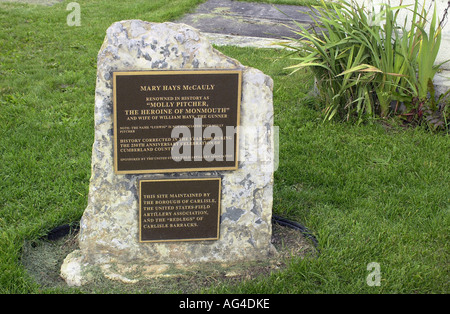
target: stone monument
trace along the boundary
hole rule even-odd
[[[188,25],[171,23],[153,23],[136,20],[119,21],[109,27],[103,44],[98,55],[95,100],[95,136],[92,152],[91,175],[87,207],[81,220],[79,238],[79,249],[69,254],[61,267],[61,275],[69,285],[81,285],[92,279],[90,273],[92,269],[100,269],[107,277],[132,283],[142,277],[164,274],[171,266],[207,262],[230,262],[263,260],[276,253],[271,243],[274,148],[272,93],[273,79],[256,69],[247,67],[215,50],[202,34]],[[222,142],[216,139],[226,139],[227,143],[221,152]],[[134,271],[139,274],[130,278],[130,271]]]

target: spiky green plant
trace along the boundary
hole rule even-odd
[[[435,8],[427,33],[427,12],[424,7],[419,11],[419,5],[417,0],[414,6],[402,5],[391,7],[389,2],[380,6],[379,10],[365,8],[354,1],[338,0],[328,5],[322,0],[322,6],[312,6],[310,16],[313,22],[312,27],[308,29],[296,22],[297,29],[292,31],[302,39],[290,39],[301,43],[301,45],[285,45],[295,51],[292,58],[297,63],[289,68],[295,71],[305,67],[310,67],[315,75],[320,96],[324,105],[325,119],[329,120],[337,116],[347,119],[357,116],[359,121],[366,116],[373,116],[387,117],[392,111],[396,112],[401,102],[409,109],[419,99],[426,99],[428,92],[428,83],[433,77],[440,65],[434,65],[441,40],[441,25],[437,21]],[[408,23],[407,19],[401,27],[396,21],[401,10],[409,10],[413,12],[413,17]]]

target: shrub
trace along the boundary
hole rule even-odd
[[[337,117],[348,120],[356,118],[359,122],[369,117],[386,117],[392,114],[399,115],[410,121],[422,118],[425,109],[436,112],[434,94],[430,89],[430,84],[440,65],[434,65],[440,44],[442,24],[437,21],[435,7],[430,23],[427,19],[428,11],[423,8],[419,9],[418,0],[415,1],[414,8],[404,5],[393,7],[388,4],[381,5],[378,11],[374,8],[370,10],[353,1],[338,0],[334,3],[326,3],[322,0],[322,6],[311,6],[312,27],[308,29],[296,22],[298,28],[292,31],[302,39],[288,38],[302,45],[284,45],[294,50],[291,58],[299,62],[289,68],[295,71],[305,67],[310,67],[314,73],[321,101],[324,105],[325,120]],[[397,17],[401,10],[411,10],[414,15],[401,26],[397,24]]]

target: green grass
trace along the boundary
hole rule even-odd
[[[275,174],[274,199],[274,213],[301,222],[309,228],[319,240],[320,255],[316,258],[294,259],[285,271],[233,285],[221,285],[206,291],[224,293],[449,293],[449,264],[450,144],[448,135],[433,135],[421,129],[404,129],[384,126],[380,123],[356,126],[338,123],[322,123],[322,116],[312,101],[303,100],[313,86],[310,72],[300,71],[291,76],[284,68],[290,64],[287,59],[279,60],[279,51],[245,48],[219,47],[221,51],[247,65],[260,69],[274,79],[275,124],[280,127],[280,165]],[[202,1],[191,0],[165,1],[130,1],[81,1],[81,27],[67,27],[66,22],[66,2],[50,7],[0,3],[0,282],[0,293],[23,293],[56,292],[38,286],[26,272],[20,261],[24,241],[36,239],[45,234],[53,227],[80,219],[86,205],[90,173],[90,159],[94,125],[93,116],[97,53],[103,40],[106,28],[117,20],[135,18],[153,21],[173,20]],[[372,261],[381,265],[381,287],[371,287],[366,284],[367,266]]]
[[[300,221],[313,231],[318,239],[321,253],[319,258],[294,261],[287,272],[231,288],[218,288],[215,292],[317,293],[445,293],[449,291],[448,251],[450,188],[449,136],[436,136],[419,129],[384,128],[380,123],[356,126],[348,124],[332,123],[323,124],[319,113],[306,105],[302,100],[311,87],[309,74],[301,73],[289,77],[282,69],[287,61],[269,62],[274,55],[269,52],[237,49],[241,61],[262,70],[274,78],[275,123],[280,126],[280,165],[275,175],[274,212],[285,217]],[[378,262],[381,267],[381,287],[371,287],[366,284],[367,266],[371,262]],[[234,48],[222,48],[223,53],[236,56]]]

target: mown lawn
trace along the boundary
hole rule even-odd
[[[378,122],[356,126],[344,123],[323,123],[321,114],[314,103],[303,99],[312,88],[312,78],[309,72],[299,72],[291,76],[284,68],[290,64],[288,59],[279,60],[280,51],[247,48],[219,47],[222,52],[263,71],[274,79],[275,124],[280,127],[280,165],[275,174],[274,213],[301,222],[311,230],[319,241],[320,256],[302,259],[293,259],[287,270],[233,285],[221,285],[202,292],[236,293],[449,293],[449,278],[450,143],[448,135],[429,133],[422,129],[404,129]],[[81,27],[69,27],[66,23],[68,1],[50,7],[4,3],[0,3],[0,293],[32,293],[54,291],[40,288],[26,272],[20,261],[22,247],[25,241],[39,238],[55,226],[79,220],[86,206],[90,171],[90,158],[93,139],[93,116],[96,73],[96,57],[106,30],[114,21],[133,18],[151,21],[173,20],[203,1],[197,0],[107,1],[81,0]],[[381,270],[381,286],[369,286],[365,281],[370,272],[366,266],[372,262],[379,263]]]

